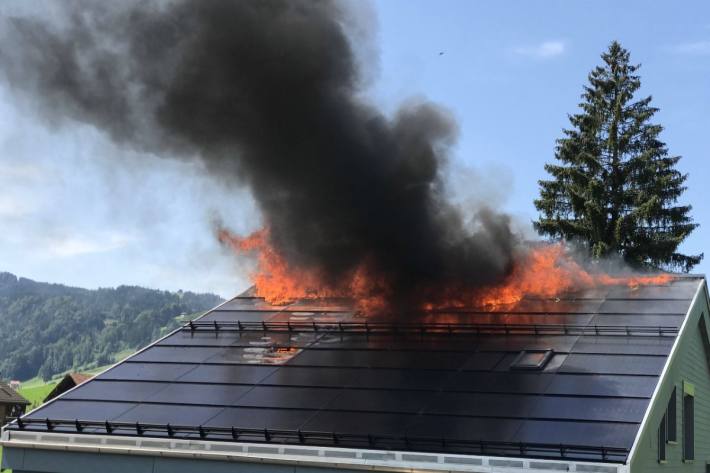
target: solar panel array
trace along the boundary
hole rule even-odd
[[[490,312],[461,310],[399,316],[395,319],[366,319],[352,312],[343,301],[308,301],[277,307],[247,295],[232,300],[83,385],[25,417],[22,428],[124,435],[141,435],[312,444],[407,450],[624,461],[700,279],[684,278],[663,286],[597,290],[557,300],[528,300]],[[516,369],[515,362],[523,350],[553,350],[540,370]],[[472,325],[487,326],[490,330],[461,330]],[[521,332],[500,330],[516,326],[528,327]],[[561,329],[546,335],[544,328],[554,326]],[[647,329],[637,333],[630,326]]]

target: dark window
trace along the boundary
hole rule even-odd
[[[677,442],[677,414],[676,416],[677,409],[676,407],[677,403],[676,392],[676,388],[674,387],[669,401],[666,415],[667,421],[667,441],[672,442]]]
[[[540,370],[544,368],[553,355],[553,350],[523,350],[514,360],[511,366],[512,369],[535,370]]]
[[[17,405],[10,405],[8,410],[7,417],[14,418],[16,418],[24,414],[25,410],[25,406],[20,404],[15,404]]]
[[[667,423],[666,419],[666,415],[664,415],[660,423],[658,430],[658,461],[662,462],[666,461],[666,427]]]
[[[694,460],[694,396],[684,392],[683,401],[683,460]]]
[[[707,326],[704,319],[704,313],[701,313],[701,317],[699,323],[699,327],[701,339],[703,343],[704,351],[705,356],[708,367],[710,367],[710,343],[708,339],[708,333]]]

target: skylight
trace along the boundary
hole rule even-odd
[[[552,349],[545,350],[522,350],[511,365],[511,369],[530,370],[542,370],[549,361],[554,353]]]

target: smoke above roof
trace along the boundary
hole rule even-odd
[[[247,186],[254,195],[269,231],[270,242],[294,267],[317,268],[335,282],[366,260],[406,299],[416,299],[417,288],[455,283],[476,286],[498,283],[511,269],[517,243],[508,217],[484,208],[461,209],[447,201],[443,175],[458,129],[449,112],[422,99],[405,103],[390,117],[362,98],[364,72],[348,31],[358,29],[357,20],[341,2],[303,0],[244,0],[234,1],[63,2],[64,18],[6,17],[0,21],[0,74],[14,90],[23,91],[49,123],[80,122],[95,126],[120,145],[163,157],[203,161],[213,176]]]

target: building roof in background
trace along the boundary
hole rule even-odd
[[[90,379],[91,379],[91,375],[80,373],[67,373],[57,384],[44,399],[43,402],[47,402],[55,398],[61,394],[77,386]]]
[[[344,301],[302,301],[286,306],[272,306],[245,292],[75,389],[23,417],[23,429],[255,442],[269,442],[391,450],[429,451],[460,454],[535,457],[625,462],[678,332],[703,278],[687,277],[662,286],[602,288],[569,295],[554,300],[526,299],[515,305],[486,312],[460,309],[382,319],[364,318],[353,312]]]
[[[92,377],[91,375],[80,373],[70,373],[66,375],[69,376],[75,385],[79,385],[88,380]]]
[[[30,404],[28,400],[23,397],[7,384],[1,381],[0,382],[0,404]]]

